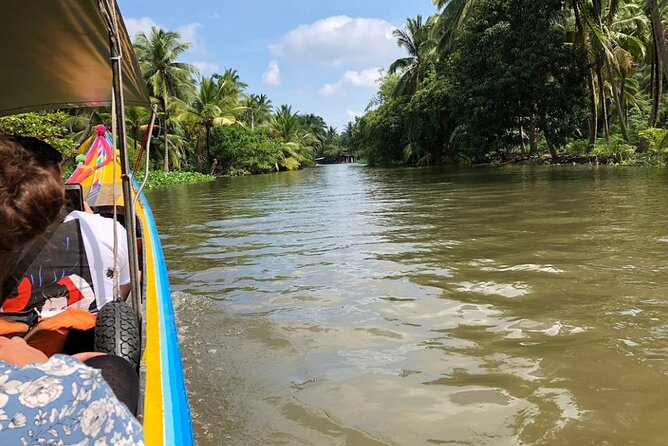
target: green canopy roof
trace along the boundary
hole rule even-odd
[[[112,94],[112,73],[110,59],[110,43],[109,32],[103,17],[103,2],[96,0],[3,0],[1,5],[0,24],[0,116],[47,109],[110,105]],[[111,0],[118,21],[123,57],[122,61],[124,100],[126,105],[149,106],[150,99],[116,2]]]

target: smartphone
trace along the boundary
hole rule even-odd
[[[83,196],[83,192],[81,184],[65,184],[65,195],[67,212],[78,211],[84,211]]]

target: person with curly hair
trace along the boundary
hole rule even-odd
[[[0,444],[143,444],[143,429],[126,405],[122,403],[104,378],[105,372],[111,370],[110,377],[125,381],[122,371],[130,367],[123,359],[109,355],[86,354],[70,356],[57,354],[49,358],[42,352],[31,347],[20,337],[0,337]],[[62,184],[47,170],[37,164],[31,154],[14,140],[0,137],[0,286],[12,272],[24,246],[43,235],[51,225],[60,223],[61,210],[64,204],[64,192]],[[87,365],[78,358],[87,360],[91,366]],[[130,371],[129,379],[137,379]]]

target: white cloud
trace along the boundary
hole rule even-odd
[[[179,26],[174,30],[179,33],[181,41],[192,44],[187,53],[194,54],[206,54],[206,49],[204,39],[198,34],[198,30],[204,26],[200,23],[194,22]],[[126,27],[129,35],[132,40],[141,32],[149,35],[152,27],[167,29],[172,29],[157,23],[150,17],[142,17],[140,18],[129,18],[125,20]]]
[[[199,23],[193,22],[177,27],[176,30],[180,35],[181,42],[190,42],[191,46],[183,55],[190,56],[191,61],[193,55],[201,55],[206,54],[204,39],[198,34],[198,30],[204,26]],[[156,23],[151,17],[142,17],[140,18],[127,18],[125,22],[130,38],[134,40],[137,34],[144,32],[148,37],[152,27],[168,29],[160,24]],[[199,70],[202,75],[210,75],[219,71],[219,65],[204,61],[196,61],[191,63]]]
[[[350,83],[354,86],[359,87],[374,87],[378,86],[379,81],[382,76],[381,69],[379,68],[371,68],[366,70],[358,71],[346,71],[343,76],[343,81]]]
[[[364,112],[359,111],[347,110],[346,113],[347,116],[350,121],[354,121],[355,118],[359,116],[363,116],[364,114]]]
[[[345,89],[346,85],[351,85],[357,87],[368,87],[372,88],[378,86],[379,81],[382,76],[382,72],[380,68],[371,68],[361,71],[346,71],[338,82],[326,84],[318,90],[319,94],[324,96],[341,95],[345,94]]]
[[[331,84],[326,84],[318,90],[318,93],[323,96],[339,95],[343,93],[343,82],[339,81],[339,82]]]
[[[183,42],[189,42],[191,45],[189,52],[195,54],[206,54],[206,50],[203,38],[198,35],[198,31],[203,25],[195,22],[191,23],[177,27],[176,30],[180,35]]]
[[[199,70],[201,74],[206,76],[211,75],[218,72],[219,70],[219,66],[215,64],[199,61],[201,62],[193,62],[192,65],[193,65]]]
[[[269,62],[269,63],[267,68],[264,73],[262,77],[262,82],[267,85],[278,85],[281,83],[280,74],[280,70],[277,61],[273,60]]]
[[[149,34],[152,26],[159,27],[159,26],[152,18],[148,17],[142,17],[137,19],[133,18],[129,18],[125,20],[125,24],[128,32],[129,37],[133,40],[137,34],[143,32],[147,35]]]
[[[397,47],[395,39],[392,34],[394,27],[384,20],[372,18],[353,18],[346,16],[332,16],[307,25],[301,25],[287,33],[276,43],[270,46],[270,50],[276,57],[282,57],[294,62],[318,63],[330,67],[336,67],[365,64],[371,64],[385,66],[404,54],[403,50]]]

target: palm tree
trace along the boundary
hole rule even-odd
[[[247,88],[247,84],[241,81],[236,69],[227,68],[222,75],[214,74],[213,77],[219,84],[223,89],[223,94],[226,96],[240,96],[245,89]]]
[[[204,128],[205,132],[205,140],[207,159],[210,166],[212,159],[210,148],[210,134],[213,127],[237,123],[236,114],[245,109],[237,101],[236,95],[228,96],[224,94],[228,85],[226,80],[219,81],[213,76],[211,77],[203,77],[200,82],[198,91],[189,103],[179,102],[182,106],[179,116],[179,120],[193,123]],[[228,94],[231,90],[227,89]]]
[[[399,47],[404,47],[408,53],[408,57],[402,58],[397,60],[391,64],[388,70],[389,74],[402,73],[394,95],[413,95],[419,87],[424,74],[425,68],[430,54],[433,47],[433,42],[431,38],[431,29],[433,25],[433,21],[429,18],[426,23],[423,23],[422,18],[419,14],[416,19],[408,18],[405,29],[397,29],[393,31],[393,35],[398,38],[397,43]]]
[[[330,126],[327,130],[322,141],[321,146],[322,155],[331,158],[337,158],[343,152],[343,148],[340,144],[341,137],[339,136],[336,128]]]
[[[77,145],[81,145],[88,136],[90,136],[91,130],[95,125],[104,124],[109,118],[111,115],[102,109],[88,108],[73,109],[69,111],[69,117],[65,120],[64,125],[68,127],[72,139],[75,140]]]
[[[270,122],[270,134],[279,141],[280,145],[279,161],[276,168],[283,167],[288,170],[295,170],[304,165],[312,163],[312,157],[314,148],[319,140],[300,123],[300,118],[297,112],[293,113],[291,107],[287,105],[281,105],[276,111]]]
[[[649,0],[649,14],[652,31],[652,38],[654,50],[653,53],[653,64],[655,67],[653,71],[652,100],[653,104],[652,113],[650,119],[650,127],[655,126],[658,120],[658,113],[660,106],[664,76],[668,81],[668,47],[666,42],[661,13],[657,0]]]
[[[152,27],[151,32],[148,36],[143,32],[138,35],[134,43],[135,49],[143,75],[147,82],[152,95],[160,105],[163,115],[164,135],[164,171],[169,171],[169,146],[168,139],[169,105],[173,98],[185,99],[194,87],[192,76],[197,73],[196,68],[189,64],[177,61],[178,57],[190,47],[190,43],[182,42],[178,33]]]
[[[254,129],[256,124],[260,125],[267,121],[271,115],[271,102],[265,94],[258,95],[252,94],[245,100],[246,112],[245,117],[247,122],[249,123],[252,129]]]
[[[596,83],[594,77],[594,62],[595,56],[589,35],[586,31],[583,21],[583,5],[582,0],[571,0],[571,7],[574,14],[576,27],[575,40],[584,49],[589,67],[587,70],[587,83],[589,91],[590,116],[589,123],[589,146],[593,147],[596,143],[598,131],[598,111]]]
[[[433,0],[434,5],[441,11],[436,18],[432,31],[437,39],[439,52],[442,56],[446,55],[450,50],[458,34],[466,20],[470,17],[471,12],[473,8],[479,0]]]
[[[277,108],[270,122],[270,134],[275,138],[285,142],[290,141],[295,138],[300,128],[298,113],[293,113],[291,107],[285,104],[284,104]]]
[[[619,47],[612,36],[610,25],[614,24],[615,16],[618,11],[619,1],[613,1],[604,6],[600,0],[593,0],[593,18],[588,18],[587,22],[599,49],[599,53],[607,72],[616,111],[622,136],[628,142],[628,135],[620,91],[618,77],[620,62],[619,57],[619,53],[614,50]],[[607,127],[607,116],[604,98],[603,83],[601,72],[601,63],[597,68],[597,74],[601,96],[604,114],[603,115],[604,123]]]
[[[138,142],[142,140],[143,136],[143,128],[147,126],[150,117],[148,111],[142,107],[125,107],[125,120],[127,128],[128,137],[133,142],[135,152],[137,150]]]

